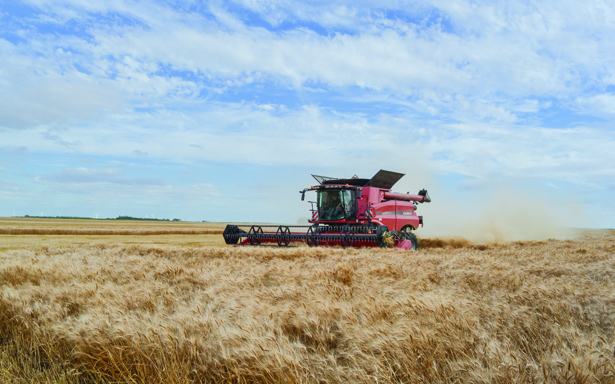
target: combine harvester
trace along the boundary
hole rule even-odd
[[[227,225],[223,233],[226,244],[256,245],[267,244],[276,244],[280,246],[287,246],[292,242],[305,242],[310,246],[373,247],[393,247],[416,250],[419,242],[412,231],[423,225],[423,217],[416,215],[417,204],[432,201],[424,188],[416,195],[391,192],[394,184],[402,178],[405,174],[380,170],[372,179],[363,179],[356,177],[349,179],[341,179],[312,175],[319,184],[300,191],[303,202],[306,192],[316,191],[316,202],[310,201],[312,217],[309,221],[312,225],[308,226],[263,225]]]

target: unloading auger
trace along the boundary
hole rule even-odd
[[[419,191],[417,195],[392,192],[391,189],[405,174],[381,170],[371,179],[358,178],[342,179],[312,175],[319,184],[300,191],[303,201],[307,192],[316,192],[316,201],[310,201],[312,214],[309,226],[299,225],[294,226],[278,225],[227,225],[223,233],[226,244],[252,245],[273,244],[280,246],[287,246],[293,242],[305,242],[310,246],[375,247],[395,247],[414,250],[418,249],[418,240],[413,231],[423,224],[423,216],[416,216],[417,203],[430,203],[431,199],[425,189]]]

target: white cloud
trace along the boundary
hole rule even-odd
[[[132,154],[136,156],[142,157],[146,157],[148,155],[147,152],[144,152],[139,150],[136,150],[132,151]]]
[[[28,153],[28,148],[24,146],[16,147],[18,146],[1,146],[0,149],[0,153],[8,154],[12,154],[13,155],[18,154],[22,155]]]
[[[228,93],[254,83],[303,89],[316,85],[346,93],[346,87],[359,87],[367,91],[395,95],[386,101],[397,99],[415,110],[468,122],[516,123],[526,119],[518,114],[537,113],[551,102],[539,98],[578,99],[577,104],[599,104],[609,109],[609,101],[577,96],[587,83],[604,84],[614,77],[615,54],[608,54],[609,39],[597,41],[614,27],[608,18],[609,10],[587,11],[602,4],[571,5],[572,12],[559,7],[499,4],[477,6],[463,1],[402,6],[395,2],[384,2],[375,11],[372,4],[359,2],[349,5],[341,2],[304,5],[291,1],[268,2],[249,1],[242,4],[263,16],[273,11],[282,20],[316,22],[331,28],[343,26],[343,22],[326,23],[323,14],[335,14],[351,22],[355,29],[320,35],[303,27],[279,31],[250,26],[222,6],[209,6],[215,17],[213,21],[201,15],[138,2],[118,2],[94,5],[76,1],[35,1],[35,5],[66,21],[70,18],[88,24],[86,35],[42,35],[31,29],[21,32],[28,43],[17,46],[0,40],[5,60],[0,62],[0,80],[5,84],[0,113],[0,125],[7,127],[30,127],[43,124],[66,124],[79,120],[95,119],[102,114],[132,107],[175,108],[174,102],[186,104],[208,89],[212,92]],[[138,23],[97,22],[97,14],[116,13]],[[395,9],[402,19],[389,19],[378,12]],[[590,18],[595,25],[586,24],[575,14],[577,10]],[[193,76],[175,75],[173,71],[187,71]],[[451,21],[454,30],[445,28],[446,19]],[[25,85],[13,79],[27,79]],[[585,51],[578,55],[578,47]]]
[[[122,95],[104,82],[82,76],[75,70],[71,70],[67,73],[52,60],[27,57],[17,50],[12,48],[7,48],[7,43],[3,43],[0,48],[3,53],[0,58],[0,126],[7,128],[29,128],[42,125],[67,124],[82,120],[96,119],[108,112],[125,106]]]
[[[609,93],[607,94],[600,94],[589,96],[581,96],[576,99],[574,107],[584,113],[601,116],[615,116],[615,95]]]
[[[43,183],[70,184],[72,185],[79,184],[106,183],[132,187],[149,187],[147,186],[164,187],[169,185],[162,180],[158,179],[135,177],[126,177],[120,169],[115,169],[111,168],[105,169],[91,169],[80,167],[79,168],[65,169],[55,173],[34,178],[34,182]]]
[[[28,194],[25,186],[20,184],[9,181],[0,180],[0,193],[4,198],[17,199],[24,196]]]
[[[611,180],[615,175],[615,137],[611,131],[587,127],[564,129],[543,128],[504,122],[451,124],[437,121],[419,125],[409,116],[393,116],[384,114],[368,119],[360,114],[342,114],[312,106],[280,113],[274,110],[264,110],[257,104],[209,104],[188,115],[182,112],[120,115],[100,122],[89,129],[69,130],[62,133],[63,140],[81,143],[74,148],[79,152],[97,156],[126,158],[147,153],[147,159],[167,159],[174,162],[189,163],[196,161],[242,163],[281,166],[302,166],[308,163],[315,167],[349,164],[362,168],[373,166],[376,160],[381,165],[414,164],[436,174],[456,173],[473,177],[531,177],[590,185],[600,185],[604,176]],[[46,141],[25,132],[21,135],[0,133],[0,139],[13,147],[29,138],[30,152],[50,151]],[[83,180],[89,174],[82,169],[56,175],[47,181],[67,180],[71,177]],[[97,177],[111,177],[106,173],[95,173]],[[57,151],[64,151],[59,145]]]
[[[560,8],[496,5],[479,7],[463,2],[430,6],[423,4],[418,8],[437,10],[450,19],[458,29],[452,33],[439,28],[421,28],[420,19],[430,13],[408,13],[419,19],[406,30],[402,31],[378,24],[377,12],[368,12],[365,5],[356,5],[361,11],[348,11],[352,8],[341,3],[331,6],[319,5],[319,12],[305,12],[310,15],[343,13],[343,17],[363,27],[354,34],[339,32],[326,36],[319,35],[304,28],[284,31],[273,31],[248,26],[223,9],[212,7],[217,20],[213,22],[201,16],[171,10],[158,14],[139,3],[92,8],[76,2],[70,5],[91,12],[117,12],[145,23],[146,27],[136,26],[95,26],[88,29],[93,41],[76,45],[90,61],[112,57],[120,59],[115,66],[122,81],[130,77],[135,93],[139,93],[138,83],[163,82],[149,91],[164,92],[178,87],[189,94],[195,91],[194,84],[163,84],[173,79],[157,79],[154,75],[160,64],[220,79],[232,79],[263,73],[269,78],[281,79],[296,87],[312,82],[321,82],[334,87],[356,86],[408,95],[434,88],[437,92],[488,95],[502,93],[517,97],[556,95],[579,91],[587,81],[596,82],[613,75],[612,64],[615,58],[608,39],[598,43],[593,36],[606,37],[613,28],[608,19],[592,18],[596,25],[583,24],[571,10],[562,15]],[[301,5],[297,14],[287,14],[296,3],[249,2],[248,6],[257,11],[282,8],[286,17],[326,22],[303,14]],[[587,15],[592,3],[570,7]],[[228,29],[218,29],[216,22],[225,22]],[[63,46],[64,37],[50,43]],[[361,21],[369,13],[370,24]],[[550,20],[551,16],[563,20],[559,23]],[[382,9],[393,9],[392,5],[383,4]],[[479,32],[466,35],[466,29]]]

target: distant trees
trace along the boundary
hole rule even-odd
[[[102,219],[96,218],[95,220],[129,220],[152,221],[164,221],[169,222],[171,221],[180,223],[181,219],[175,218],[171,220],[164,218],[142,218],[125,215],[121,215],[116,218]],[[24,215],[23,218],[34,218],[57,219],[84,219],[93,220],[95,218],[88,217],[61,216],[40,216]],[[206,222],[205,220],[202,222]]]
[[[152,221],[170,221],[169,219],[165,219],[149,218],[140,218],[129,216],[119,216],[114,220],[133,220]]]

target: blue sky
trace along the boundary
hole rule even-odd
[[[325,1],[261,0],[194,2],[35,0],[22,2],[0,1],[0,216],[37,214],[112,217],[124,215],[178,218],[185,220],[293,222],[307,214],[308,204],[300,201],[298,191],[312,183],[311,174],[370,177],[381,168],[407,174],[396,189],[405,192],[427,188],[435,201],[423,214],[437,216],[442,220],[458,220],[458,206],[475,206],[505,191],[513,196],[505,201],[523,210],[525,201],[544,201],[569,225],[615,228],[615,4],[594,1],[490,2],[470,1]],[[435,204],[450,208],[438,211]]]

